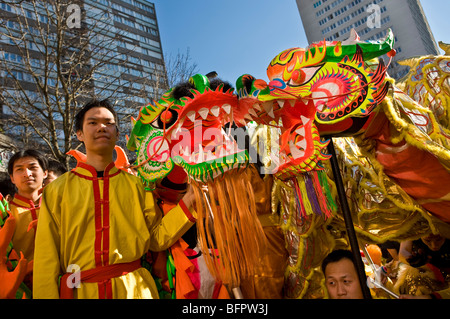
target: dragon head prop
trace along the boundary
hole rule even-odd
[[[164,94],[159,101],[142,108],[137,119],[133,121],[133,129],[127,144],[128,149],[138,152],[136,164],[139,174],[145,182],[154,182],[166,176],[171,172],[175,163],[183,167],[189,177],[198,182],[205,182],[232,169],[248,165],[248,152],[244,149],[240,149],[235,140],[226,133],[223,127],[230,119],[231,109],[237,107],[237,98],[231,87],[225,88],[223,82],[217,85],[206,76],[197,74],[190,78],[189,82],[171,89]]]
[[[241,76],[236,83],[239,99],[239,107],[233,114],[236,123],[242,125],[252,120],[259,124],[274,125],[281,128],[280,147],[280,164],[274,173],[276,177],[284,180],[303,172],[321,168],[319,161],[329,158],[323,151],[328,143],[321,141],[320,135],[340,134],[360,123],[357,119],[367,117],[387,93],[388,86],[384,81],[386,69],[381,59],[376,68],[369,68],[364,62],[389,52],[392,56],[393,35],[390,29],[385,40],[373,42],[359,40],[359,37],[353,29],[351,38],[343,42],[321,42],[313,44],[308,49],[298,48],[287,49],[276,56],[270,63],[267,69],[269,83],[248,75]]]
[[[127,144],[128,149],[137,153],[135,165],[139,175],[147,185],[157,187],[157,182],[169,174],[176,167],[182,167],[180,175],[185,176],[194,190],[196,201],[198,242],[203,252],[210,272],[220,280],[233,286],[239,285],[240,278],[249,275],[253,270],[253,265],[257,262],[259,247],[264,240],[264,235],[256,214],[256,209],[250,177],[246,172],[249,161],[248,151],[244,147],[240,148],[235,138],[226,131],[226,124],[232,122],[231,115],[233,109],[237,108],[238,100],[231,85],[212,75],[195,74],[186,82],[177,85],[166,92],[159,101],[141,108],[137,119],[133,120],[134,125]]]

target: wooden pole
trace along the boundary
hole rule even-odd
[[[328,151],[331,155],[330,161],[332,168],[334,178],[342,211],[351,248],[356,264],[356,268],[362,291],[364,299],[372,299],[369,288],[368,289],[366,274],[364,268],[364,264],[361,257],[360,250],[355,231],[350,210],[349,208],[341,175],[332,138],[330,138],[331,140],[327,147]]]

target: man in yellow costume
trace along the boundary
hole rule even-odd
[[[138,177],[126,173],[114,166],[113,159],[113,150],[119,134],[117,124],[117,115],[108,101],[90,101],[77,113],[75,120],[75,128],[78,139],[84,143],[86,150],[86,161],[48,185],[44,190],[35,250],[33,293],[34,298],[146,298],[158,298],[158,292],[152,276],[146,269],[141,267],[140,259],[148,250],[159,251],[168,248],[195,223],[196,212],[191,208],[193,201],[193,192],[189,190],[177,206],[163,217],[151,192],[146,192]]]
[[[34,252],[35,227],[39,213],[41,199],[41,192],[44,180],[47,176],[47,161],[43,154],[35,150],[28,149],[19,151],[12,156],[8,164],[8,171],[12,183],[16,186],[17,191],[10,203],[10,211],[16,220],[16,228],[12,239],[15,249],[22,252],[24,256],[29,262],[33,260]]]
[[[8,163],[8,173],[12,182],[15,186],[17,191],[9,202],[10,214],[14,217],[16,224],[12,241],[14,248],[17,253],[22,252],[29,264],[24,282],[25,285],[20,286],[25,293],[27,298],[31,297],[32,279],[32,262],[34,258],[35,236],[36,227],[42,198],[41,193],[44,179],[47,177],[47,167],[48,163],[46,157],[38,151],[31,149],[17,151],[11,158]]]

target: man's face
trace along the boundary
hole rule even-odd
[[[47,172],[43,170],[39,163],[37,159],[33,157],[24,157],[15,161],[13,167],[13,171],[10,176],[12,183],[16,186],[19,191],[19,194],[24,193],[28,193],[32,192],[41,188],[43,184],[43,180],[47,177]]]
[[[49,171],[47,177],[44,181],[44,186],[48,185],[48,184],[54,180],[59,177],[59,175],[52,171]]]
[[[77,137],[80,141],[84,142],[87,153],[94,152],[92,153],[112,154],[118,137],[118,132],[113,114],[107,109],[102,107],[94,107],[86,112],[83,122],[82,130],[77,131]]]
[[[421,238],[424,243],[433,251],[439,251],[445,242],[445,238],[439,235],[430,235]]]
[[[336,262],[329,263],[326,267],[325,272],[326,286],[331,299],[363,299],[363,296],[357,273],[352,261],[346,258],[344,258]]]

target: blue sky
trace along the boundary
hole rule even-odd
[[[240,75],[248,73],[258,78],[267,79],[265,71],[267,66],[274,56],[285,49],[293,47],[304,47],[308,44],[295,0],[196,0],[149,0],[155,4],[164,55],[170,54],[185,53],[189,47],[191,60],[197,64],[200,73],[205,74],[213,70],[217,72],[222,79],[228,81],[234,86],[235,81]],[[450,43],[450,19],[448,15],[450,4],[450,0],[420,0],[436,40]]]

